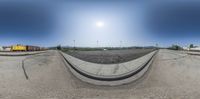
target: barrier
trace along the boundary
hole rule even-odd
[[[98,64],[84,61],[74,57],[62,52],[60,52],[65,61],[68,65],[66,65],[74,75],[83,81],[93,84],[98,85],[109,85],[111,86],[125,84],[136,80],[142,76],[148,69],[157,51],[154,51],[150,53],[141,57],[128,62],[116,64]]]

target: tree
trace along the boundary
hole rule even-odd
[[[189,48],[194,48],[194,45],[192,44],[190,44]]]
[[[57,50],[61,50],[62,49],[61,45],[58,45],[57,48]]]
[[[174,45],[174,44],[168,49],[177,50],[181,50],[183,48],[177,45]]]

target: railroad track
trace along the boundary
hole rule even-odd
[[[0,56],[25,56],[39,54],[47,52],[45,51],[40,52],[42,51],[38,52],[23,52],[23,53],[21,52],[17,53],[15,52],[3,53],[1,51]]]

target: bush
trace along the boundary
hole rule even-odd
[[[183,48],[177,45],[173,45],[168,49],[177,50],[182,50]]]
[[[61,50],[62,49],[61,45],[58,45],[57,48],[57,50]]]

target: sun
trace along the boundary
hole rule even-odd
[[[96,21],[96,26],[99,27],[103,27],[104,26],[104,22],[100,21],[98,21],[97,23]]]

